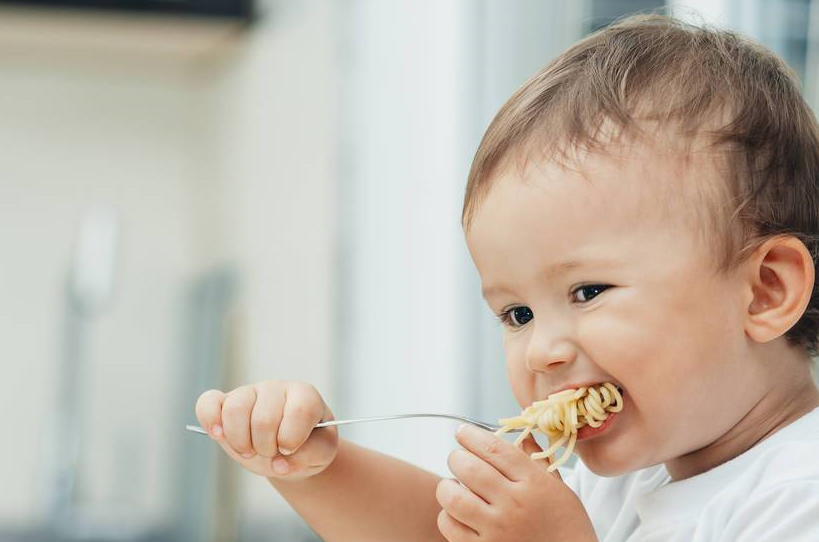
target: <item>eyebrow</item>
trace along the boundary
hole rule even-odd
[[[547,267],[539,274],[547,279],[553,279],[569,271],[590,263],[590,262],[579,260],[571,260],[569,261],[561,262]],[[484,299],[497,292],[506,292],[511,293],[509,290],[501,286],[491,286],[486,288],[482,289],[482,295]]]

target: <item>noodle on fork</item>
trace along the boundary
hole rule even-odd
[[[577,438],[577,431],[584,426],[597,427],[601,426],[610,413],[619,412],[623,407],[623,398],[617,387],[608,381],[598,386],[564,390],[553,394],[541,401],[537,401],[522,411],[519,416],[499,420],[501,427],[495,434],[500,435],[514,429],[524,429],[515,441],[515,446],[521,446],[524,439],[534,431],[539,431],[548,437],[550,445],[548,449],[541,452],[530,454],[533,460],[552,457],[560,446],[568,444],[564,453],[556,460],[550,459],[550,464],[547,470],[551,472],[567,461],[573,451]]]

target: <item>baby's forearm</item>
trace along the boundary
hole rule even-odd
[[[440,479],[437,475],[395,458],[376,452],[341,439],[336,457],[327,469],[312,478],[294,480],[267,478],[270,482],[309,525],[327,542],[445,542],[437,527],[437,518],[440,508],[435,497],[436,487]]]

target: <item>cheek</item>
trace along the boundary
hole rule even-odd
[[[667,344],[663,329],[655,329],[648,327],[650,319],[636,317],[632,312],[612,307],[602,307],[603,310],[586,314],[578,319],[577,332],[579,343],[592,362],[628,388],[637,384],[649,366],[663,344]]]
[[[607,457],[596,457],[593,449],[589,446],[590,462],[597,461],[601,469],[611,468],[616,470],[632,463],[648,464],[680,455],[707,443],[713,436],[703,428],[715,425],[713,396],[730,397],[731,370],[726,368],[726,361],[737,355],[725,338],[735,326],[729,314],[716,310],[707,314],[691,305],[706,300],[679,300],[650,307],[644,306],[639,310],[634,306],[625,304],[586,314],[579,324],[578,333],[582,345],[595,364],[622,383],[626,389],[630,412],[629,429]],[[641,448],[638,444],[647,440],[662,443],[652,448]]]
[[[620,382],[625,387],[638,414],[652,412],[651,418],[663,417],[675,414],[679,410],[678,394],[694,380],[699,380],[699,368],[704,356],[712,356],[713,352],[709,346],[711,339],[698,322],[693,329],[684,319],[671,317],[664,310],[629,310],[625,307],[587,314],[577,329],[581,342],[594,363]]]
[[[525,360],[525,342],[521,336],[510,337],[505,333],[503,343],[506,361],[507,376],[513,394],[519,405],[524,408],[530,405],[535,399],[533,395],[533,377],[526,367]]]
[[[714,324],[725,319],[716,314],[702,315],[703,293],[691,288],[687,289],[676,283],[669,283],[666,288],[655,285],[644,288],[626,287],[613,290],[608,302],[595,311],[584,314],[578,319],[578,335],[582,345],[595,363],[628,386],[631,379],[633,385],[641,381],[651,382],[656,386],[665,386],[675,373],[688,371],[687,366],[710,350],[709,344],[714,333]]]

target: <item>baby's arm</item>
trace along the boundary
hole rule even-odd
[[[196,404],[196,414],[201,424],[229,457],[254,474],[265,476],[312,528],[328,542],[444,541],[436,525],[440,508],[436,501],[437,476],[407,463],[339,439],[335,427],[313,430],[318,421],[333,419],[333,415],[315,388],[302,382],[268,381],[238,388],[226,394],[218,390],[210,390],[202,394]],[[286,464],[287,472],[276,469]]]
[[[270,482],[313,529],[327,542],[378,542],[401,541],[435,542],[444,540],[437,527],[437,518],[440,508],[435,497],[439,476],[392,457],[362,447],[342,439],[335,460],[321,474],[302,480],[289,480],[285,478],[268,478]]]

